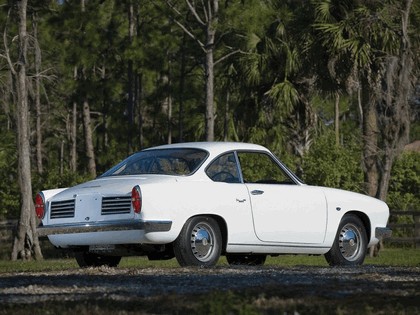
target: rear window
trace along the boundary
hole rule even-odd
[[[153,174],[176,175],[189,175],[195,172],[204,161],[208,154],[207,152],[202,150],[189,148],[177,148],[175,149],[161,149],[147,150],[136,153],[126,159],[103,174],[101,177],[127,175]]]

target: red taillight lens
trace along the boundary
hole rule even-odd
[[[141,191],[139,186],[135,186],[132,190],[132,199],[131,197],[133,208],[135,213],[139,213],[141,212],[142,202]]]
[[[39,219],[43,219],[45,215],[45,208],[44,199],[42,195],[43,194],[38,193],[35,198],[35,210],[36,214]]]

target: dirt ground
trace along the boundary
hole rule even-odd
[[[420,314],[420,267],[411,268],[363,266],[354,268],[310,267],[306,266],[286,267],[237,267],[220,266],[209,269],[187,268],[160,269],[152,268],[137,269],[105,268],[74,269],[57,272],[0,274],[0,314],[94,314],[287,314]]]

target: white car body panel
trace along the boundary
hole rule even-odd
[[[225,152],[240,150],[270,152],[265,148],[258,145],[235,143],[190,143],[162,146],[154,149],[177,148],[199,148],[209,153],[207,158],[195,173],[188,176],[160,175],[131,175],[103,177],[71,188],[48,190],[42,192],[46,202],[46,214],[39,229],[40,234],[47,235],[52,244],[61,248],[80,246],[119,244],[170,244],[177,238],[188,219],[195,216],[211,216],[219,218],[226,226],[225,253],[254,253],[277,254],[285,253],[308,254],[324,254],[331,248],[341,219],[346,213],[356,212],[365,217],[369,236],[369,246],[379,242],[375,235],[375,228],[386,228],[389,212],[386,204],[376,199],[359,194],[329,188],[309,186],[296,181],[295,185],[280,185],[214,182],[206,174],[205,170],[214,159]],[[105,214],[101,212],[103,199],[112,198],[111,202],[123,201],[127,204],[132,188],[138,184],[142,195],[142,211],[138,214],[134,213],[132,204],[123,212]],[[119,221],[159,227],[153,228],[101,231],[88,231],[90,227]],[[51,217],[51,204],[74,200],[74,217]],[[89,232],[53,232],[74,225],[84,228]],[[253,190],[261,190],[262,194],[252,195]]]
[[[259,184],[246,184],[250,193],[252,204],[252,209],[256,234],[259,239],[264,242],[315,244],[321,244],[324,242],[327,220],[327,209],[325,197],[322,191],[313,187],[301,185],[281,185]],[[257,191],[259,195],[252,195],[252,191]]]

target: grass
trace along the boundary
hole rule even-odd
[[[20,261],[0,260],[0,274],[5,273],[14,273],[60,271],[64,270],[79,269],[75,259],[70,258],[64,259],[47,259],[40,261]],[[412,248],[388,248],[381,251],[379,257],[367,257],[364,264],[367,265],[390,266],[420,267],[420,250]],[[328,266],[323,256],[291,255],[283,255],[276,257],[268,257],[265,266],[287,267],[307,265],[308,266]],[[175,259],[163,261],[150,261],[145,257],[124,257],[120,263],[119,268],[178,268],[179,266]],[[228,266],[226,260],[223,256],[219,262],[220,266]]]

